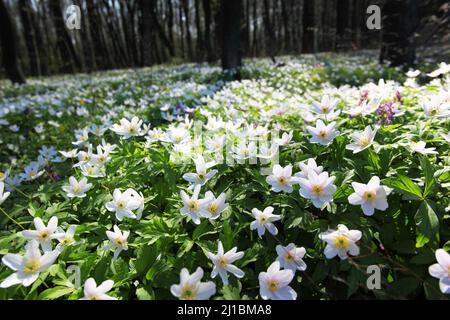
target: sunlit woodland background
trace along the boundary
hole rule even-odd
[[[330,51],[354,51],[364,49],[380,49],[380,62],[386,62],[396,65],[414,65],[415,61],[415,50],[425,50],[431,46],[447,44],[450,40],[449,31],[450,5],[448,1],[438,0],[317,0],[313,1],[297,0],[114,0],[55,0],[49,1],[27,0],[0,0],[0,38],[2,47],[0,76],[9,78],[14,82],[23,83],[26,77],[126,68],[133,68],[165,63],[194,62],[221,62],[225,69],[239,67],[244,57],[271,57],[275,64],[277,56]],[[81,29],[68,30],[65,25],[65,9],[73,3],[81,8]],[[379,5],[382,10],[382,30],[369,30],[366,25],[368,5]]]

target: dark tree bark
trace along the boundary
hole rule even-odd
[[[61,63],[59,70],[66,73],[69,72],[75,72],[80,65],[80,62],[71,39],[64,22],[61,8],[60,1],[54,0],[49,2],[53,22],[55,29],[57,40],[57,48],[59,52],[61,59],[60,63]]]
[[[179,0],[181,1],[184,13],[185,23],[186,36],[188,52],[188,58],[189,60],[193,60],[192,35],[191,37],[190,25],[189,6],[189,0]]]
[[[46,15],[42,19],[38,5],[36,13],[31,15],[30,16],[33,27],[35,39],[36,47],[38,51],[39,65],[40,75],[45,76],[49,74],[49,68],[48,63],[49,55],[47,45],[43,36],[43,32],[42,31],[40,22],[41,20],[46,21]]]
[[[234,70],[234,79],[239,80],[240,78],[240,72],[239,70],[242,65],[241,48],[241,26],[242,4],[242,0],[221,0],[221,16],[222,48],[222,67],[224,71],[229,70]]]
[[[314,44],[315,34],[314,27],[315,29],[314,9],[315,3],[312,1],[305,0],[303,10],[303,37],[302,42],[303,52],[308,53],[312,53],[314,50]]]
[[[142,61],[143,66],[150,66],[152,63],[152,47],[153,37],[152,32],[153,28],[152,20],[153,22],[152,12],[154,9],[155,4],[155,0],[139,0],[139,3],[141,12],[142,26],[141,30],[142,56]]]
[[[18,54],[17,45],[15,31],[12,22],[11,18],[4,2],[4,0],[0,0],[0,41],[2,49],[2,53],[3,65],[6,71],[8,78],[14,83],[23,84],[26,82],[18,63],[17,52]]]
[[[203,0],[204,20],[204,39],[206,54],[206,58],[207,62],[211,63],[215,60],[212,48],[211,39],[211,13],[210,0]]]
[[[406,67],[414,64],[415,54],[414,32],[418,25],[418,11],[417,13],[418,4],[417,0],[390,0],[385,3],[382,10],[383,14],[382,43],[380,54],[380,61],[382,64],[385,60],[389,61],[391,66],[402,66]]]
[[[173,27],[174,23],[173,12],[173,7],[172,0],[167,0],[167,23],[168,37],[170,41],[170,43],[174,44]]]
[[[33,76],[40,76],[40,71],[39,58],[36,46],[36,43],[34,35],[35,33],[32,25],[31,18],[32,10],[27,0],[19,0],[19,5],[20,17],[23,28],[24,36],[27,49],[28,57],[29,61],[30,73]]]
[[[257,56],[259,51],[258,40],[258,19],[257,12],[258,4],[258,0],[253,0],[252,21],[253,19],[253,41],[252,46],[253,56]]]
[[[195,16],[196,34],[197,38],[196,39],[196,60],[200,63],[203,59],[204,45],[203,47],[204,40],[203,42],[203,37],[201,25],[200,10],[200,0],[194,0],[195,8]]]
[[[264,23],[265,36],[266,44],[265,42],[266,51],[273,63],[277,63],[276,62],[275,56],[277,52],[277,44],[275,32],[275,28],[271,19],[270,11],[269,0],[265,0],[263,1],[264,9],[264,19],[263,17]]]

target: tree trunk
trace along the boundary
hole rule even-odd
[[[152,63],[151,54],[152,56],[152,41],[153,43],[152,34],[152,19],[153,21],[152,15],[152,11],[155,4],[155,0],[139,0],[140,7],[141,11],[142,27],[141,31],[142,47],[142,58],[143,66],[150,66]]]
[[[66,27],[64,23],[62,12],[59,0],[50,1],[50,9],[55,29],[57,40],[57,48],[60,54],[61,60],[61,65],[59,69],[62,72],[75,72],[80,65],[80,62],[77,55],[71,39]]]
[[[221,22],[222,44],[222,67],[224,71],[229,70],[234,70],[234,79],[239,80],[240,78],[240,74],[239,69],[242,64],[240,35],[241,29],[242,0],[221,0]]]
[[[207,62],[212,63],[214,60],[214,55],[212,50],[211,37],[211,13],[210,0],[203,0],[204,20],[204,37],[206,54],[206,58]]]
[[[8,11],[4,2],[4,0],[0,0],[0,41],[2,48],[2,53],[3,65],[6,71],[8,78],[14,83],[23,84],[25,83],[25,79],[22,73],[18,64],[17,53],[17,44],[16,40],[15,31]]]
[[[385,3],[382,10],[383,14],[382,43],[380,54],[380,62],[383,63],[385,59],[389,61],[391,66],[402,66],[406,67],[414,64],[415,56],[414,32],[418,25],[418,14],[417,10],[418,6],[417,0],[390,0]]]
[[[203,54],[204,50],[203,45],[204,42],[202,33],[200,15],[200,0],[195,0],[195,20],[197,35],[196,56],[197,61],[199,62],[203,61]]]
[[[315,5],[313,1],[305,0],[303,10],[303,37],[302,42],[303,52],[308,53],[312,53],[314,50],[315,29],[314,8]]]
[[[29,64],[30,70],[30,74],[33,76],[39,76],[40,74],[39,61],[34,34],[35,33],[32,27],[31,18],[32,10],[27,0],[19,0],[20,17],[23,28],[24,36],[26,44],[28,55]]]
[[[185,24],[186,36],[188,52],[188,58],[191,62],[193,59],[193,55],[192,40],[190,28],[189,6],[189,0],[181,0],[184,13],[185,21],[184,19]]]

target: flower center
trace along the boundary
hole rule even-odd
[[[322,106],[321,110],[323,114],[324,113],[328,113],[329,112],[329,108],[326,106]]]
[[[91,167],[87,169],[87,173],[90,175],[93,175],[95,173],[95,169],[92,167]]]
[[[117,208],[122,209],[124,209],[126,207],[126,203],[122,200],[119,200],[117,203]]]
[[[30,176],[28,177],[32,177],[36,176],[36,172],[32,171],[31,172],[30,171],[28,175]]]
[[[136,128],[134,126],[130,126],[129,129],[129,133],[134,134],[132,133],[136,133]]]
[[[319,196],[323,193],[324,189],[322,186],[318,185],[314,185],[312,188],[312,192],[318,196]]]
[[[286,257],[284,257],[286,261],[291,262],[295,261],[294,260],[293,254],[290,252],[289,252],[284,256]]]
[[[343,235],[339,235],[335,238],[334,243],[336,248],[339,249],[346,249],[349,247],[350,243],[349,239]]]
[[[206,177],[205,174],[201,173],[199,175],[198,173],[198,178],[200,181],[204,181]]]
[[[214,202],[210,204],[209,204],[207,209],[209,213],[213,216],[217,214],[218,210],[218,205]]]
[[[325,139],[328,135],[326,131],[322,130],[323,131],[320,131],[318,136],[322,139]]]
[[[80,193],[82,190],[81,186],[78,184],[73,187],[73,191],[76,193]]]
[[[369,139],[366,137],[362,137],[359,141],[360,146],[364,147],[368,145],[369,143]]]
[[[219,263],[220,267],[224,268],[228,263],[226,258],[223,256],[219,258]]]
[[[125,241],[120,237],[118,237],[114,240],[116,241],[116,245],[119,247],[123,247],[125,243]]]
[[[3,172],[0,172],[0,179],[3,179],[5,175]]]
[[[47,240],[49,236],[49,232],[47,230],[44,230],[40,231],[40,232],[38,237],[40,241],[45,241]]]
[[[268,221],[267,217],[263,216],[261,217],[260,218],[260,223],[262,224],[266,224]]]
[[[195,300],[196,296],[195,288],[192,285],[188,284],[187,284],[182,288],[181,293],[181,298],[184,300]]]
[[[195,212],[198,211],[200,206],[198,201],[196,200],[190,200],[188,204],[188,207],[190,210]]]
[[[371,201],[375,200],[376,196],[374,192],[372,191],[366,191],[365,193],[364,191],[363,198],[367,201]]]
[[[25,267],[23,268],[23,272],[28,273],[35,273],[39,270],[41,266],[39,262],[39,260],[35,259],[30,259],[25,263]]]
[[[61,243],[63,246],[67,246],[74,242],[74,239],[72,237],[66,236],[65,236],[61,242]]]
[[[279,177],[278,178],[278,183],[283,186],[287,184],[287,178],[283,176]]]
[[[268,289],[272,292],[277,292],[279,290],[278,285],[278,281],[274,280],[270,280],[268,283]]]

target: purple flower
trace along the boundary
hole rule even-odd
[[[378,107],[377,112],[379,116],[379,121],[378,119],[377,123],[383,126],[392,124],[393,122],[393,118],[395,113],[392,106],[394,104],[391,102],[387,102],[382,104]]]

